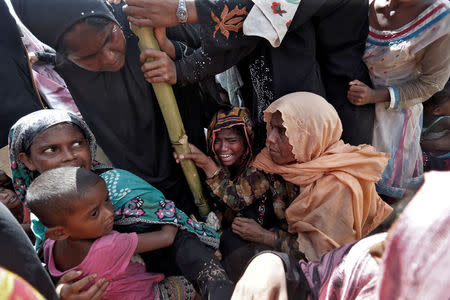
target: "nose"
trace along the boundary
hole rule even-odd
[[[63,151],[63,161],[71,161],[75,159],[76,157],[76,156],[70,148],[65,148]]]
[[[109,47],[104,47],[104,49],[102,57],[102,61],[104,65],[111,65],[115,63],[116,59],[116,55],[113,50]]]
[[[275,127],[274,129],[272,129],[268,137],[267,136],[267,140],[268,142],[273,144],[276,143],[277,135]]]
[[[228,150],[229,146],[227,142],[226,141],[222,142],[220,149],[222,153],[223,152],[224,152]]]

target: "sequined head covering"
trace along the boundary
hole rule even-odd
[[[244,134],[244,139],[247,145],[247,149],[243,163],[240,169],[241,172],[246,169],[251,163],[253,159],[252,143],[254,134],[253,131],[253,126],[248,109],[244,107],[233,107],[231,110],[227,111],[220,110],[214,115],[210,124],[208,127],[207,139],[208,143],[208,150],[210,154],[214,156],[217,162],[220,162],[216,153],[214,149],[214,144],[217,134],[222,130],[227,128],[231,128],[235,126],[242,126]]]

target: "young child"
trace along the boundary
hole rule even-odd
[[[424,168],[425,171],[436,170],[450,170],[450,82],[448,82],[443,90],[435,94],[431,99],[424,104],[423,127],[421,139],[421,144],[423,152]]]
[[[30,209],[48,228],[46,232],[47,239],[44,243],[44,259],[52,276],[58,279],[70,270],[81,270],[85,276],[94,273],[108,281],[109,285],[104,299],[166,299],[167,291],[160,283],[164,278],[164,274],[146,273],[143,261],[133,255],[166,247],[173,243],[178,228],[173,225],[163,225],[160,230],[141,234],[131,233],[119,233],[112,230],[114,222],[113,206],[110,201],[105,182],[102,178],[91,171],[82,168],[72,167],[62,167],[47,171],[40,175],[29,187],[26,198]],[[190,296],[194,296],[192,287]]]
[[[173,244],[168,248],[146,253],[143,258],[150,270],[170,275],[182,275],[192,282],[203,297],[217,299],[227,299],[232,293],[233,287],[220,263],[214,257],[214,249],[219,246],[219,236],[216,232],[204,225],[196,222],[179,209],[158,190],[143,179],[125,170],[102,166],[94,161],[96,145],[96,139],[85,122],[70,112],[51,109],[47,109],[34,112],[21,118],[12,126],[9,137],[11,167],[15,190],[20,199],[24,201],[29,185],[44,171],[65,166],[74,166],[93,171],[101,176],[106,183],[114,211],[114,221],[115,229],[120,232],[136,232],[140,233],[159,230],[162,225],[171,224],[179,228]],[[33,231],[41,242],[47,229],[39,220],[33,219]]]
[[[382,178],[377,184],[377,192],[385,197],[387,201],[394,202],[401,198],[408,187],[415,186],[423,182],[423,167],[420,143],[423,102],[443,88],[450,75],[450,52],[446,49],[450,48],[450,2],[446,0],[420,0],[400,1],[370,0],[369,17],[369,32],[363,59],[367,66],[374,86],[373,89],[357,80],[349,82],[348,100],[357,106],[369,103],[376,103],[375,120],[372,144],[378,151],[390,153],[389,165],[385,168]]]
[[[224,259],[233,251],[243,246],[247,243],[241,239],[243,223],[258,223],[261,227],[269,228],[274,225],[275,220],[274,205],[281,211],[285,207],[283,198],[285,190],[277,193],[272,193],[268,190],[274,187],[265,173],[251,166],[253,159],[252,143],[253,137],[253,126],[247,109],[235,107],[228,111],[220,111],[215,114],[208,128],[208,148],[210,156],[205,155],[196,146],[191,145],[192,154],[183,154],[179,159],[192,159],[198,167],[202,168],[207,177],[206,182],[210,190],[215,209],[222,218],[222,225],[223,231],[220,243],[220,249]],[[273,199],[274,194],[280,196]]]
[[[0,202],[4,204],[10,211],[14,216],[21,225],[24,219],[24,208],[22,203],[16,194],[11,179],[4,171],[0,170]]]

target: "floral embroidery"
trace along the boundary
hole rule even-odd
[[[283,16],[284,13],[286,13],[286,11],[281,9],[281,3],[277,2],[273,2],[271,6],[272,9],[274,14],[280,14],[278,15]]]
[[[288,20],[290,21],[286,22],[286,27],[289,28],[289,27],[292,22],[292,20]]]
[[[144,201],[138,196],[128,201],[120,208],[119,209],[114,211],[114,215],[119,216],[123,216],[127,217],[132,216],[141,216],[145,214],[144,210],[142,208]]]
[[[247,11],[245,6],[240,10],[237,5],[233,10],[229,11],[228,5],[225,5],[223,10],[220,16],[220,20],[211,10],[211,17],[213,21],[217,23],[213,35],[214,39],[216,34],[220,28],[220,31],[228,40],[229,36],[229,31],[238,32],[243,26],[243,22],[244,18],[239,16],[249,15]]]
[[[162,207],[162,208],[157,210],[156,215],[157,215],[159,219],[164,219],[168,218],[173,220],[176,216],[175,205],[172,201],[168,200],[163,200],[165,201],[161,201],[160,204]]]

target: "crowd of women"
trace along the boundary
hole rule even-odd
[[[10,172],[0,172],[0,232],[1,247],[0,279],[12,299],[198,299],[413,299],[441,299],[449,296],[449,207],[444,187],[449,178],[448,172],[424,174],[424,170],[450,171],[450,2],[446,0],[281,0],[277,2],[261,0],[83,0],[0,0],[1,14],[10,31],[4,49],[11,85],[1,84],[9,104],[17,100],[16,105],[5,105],[9,133],[0,138],[8,140]],[[172,83],[192,152],[178,155],[174,151],[151,83]],[[211,211],[208,216],[200,214],[179,163],[191,159],[200,170],[200,178]],[[153,27],[160,49],[140,49],[131,25]],[[225,76],[242,84],[229,89],[214,76],[233,67]],[[229,100],[237,90],[245,107],[232,106]],[[107,159],[96,159],[98,146],[105,152]],[[372,234],[386,230],[398,218],[387,234]]]

